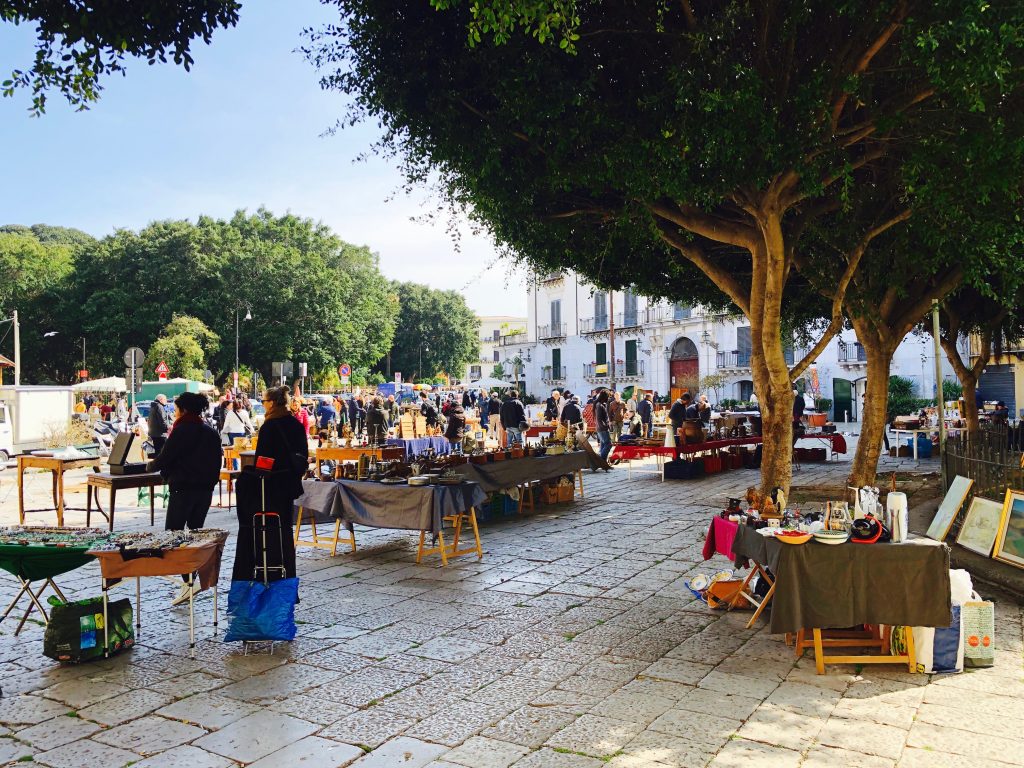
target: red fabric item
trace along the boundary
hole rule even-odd
[[[257,456],[256,458],[255,465],[257,469],[262,470],[270,471],[273,469],[275,461],[273,457],[263,456]]]
[[[739,524],[720,517],[714,517],[711,522],[703,549],[703,560],[708,560],[715,554],[720,554],[726,557],[731,561],[735,561],[736,557],[731,550],[738,531]]]

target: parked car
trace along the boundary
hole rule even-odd
[[[252,413],[252,417],[251,419],[254,427],[258,429],[264,422],[266,415],[266,411],[265,406],[261,403],[251,402]]]
[[[131,412],[129,422],[134,423],[140,421],[147,421],[151,409],[154,403],[154,400],[141,400],[135,402]],[[169,401],[164,408],[168,415],[173,420],[175,412],[174,404]]]

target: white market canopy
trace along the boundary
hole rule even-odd
[[[74,392],[114,392],[118,393],[127,391],[127,386],[125,378],[121,377],[109,377],[100,379],[80,382],[71,386]]]
[[[500,380],[492,377],[478,379],[480,380],[470,382],[470,387],[478,389],[500,389],[509,388],[513,386],[511,382]]]
[[[196,384],[198,392],[209,392],[215,389],[214,385],[199,381],[179,377],[177,378],[163,380],[162,383],[173,384],[180,384],[191,383]]]

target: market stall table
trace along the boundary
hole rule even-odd
[[[525,498],[529,495],[531,509],[533,504],[531,484],[566,476],[573,476],[578,485],[580,497],[584,494],[583,476],[582,471],[585,467],[596,468],[590,456],[585,451],[575,451],[558,455],[523,457],[482,464],[468,463],[452,467],[453,471],[468,480],[478,484],[483,491],[489,493],[514,488],[521,489],[518,512],[522,511]]]
[[[0,617],[1,622],[15,609],[23,595],[28,597],[29,603],[14,633],[15,637],[19,634],[33,609],[40,613],[44,622],[48,623],[49,617],[41,601],[42,594],[49,586],[61,601],[66,602],[66,598],[54,580],[58,576],[81,567],[93,558],[89,551],[96,540],[101,540],[105,535],[101,530],[94,530],[94,539],[58,545],[31,542],[27,543],[0,543],[0,568],[15,576],[21,585],[19,591]],[[88,531],[78,528],[71,528],[66,531],[78,537],[86,535]],[[37,590],[33,588],[33,582],[44,582]],[[14,529],[7,529],[8,534],[15,535]],[[59,534],[59,529],[49,529]],[[25,531],[33,531],[28,526]]]
[[[835,459],[835,454],[845,454],[847,451],[847,444],[844,436],[837,433],[813,432],[806,432],[797,438],[796,442],[803,440],[813,440],[825,443],[830,451],[829,460]]]
[[[24,506],[24,473],[26,469],[33,468],[48,470],[52,474],[54,509],[57,515],[57,527],[64,526],[64,511],[73,509],[64,505],[64,473],[75,469],[91,467],[98,472],[100,461],[99,457],[89,457],[66,459],[53,456],[43,456],[28,454],[17,455],[19,518],[19,523],[24,524],[26,513],[48,511],[52,508],[43,508],[26,510]]]
[[[315,449],[315,458],[318,469],[322,461],[333,461],[338,462],[334,475],[337,480],[341,475],[341,469],[340,462],[347,461],[357,461],[364,455],[380,461],[385,460],[400,460],[405,457],[405,450],[400,446],[321,446]]]
[[[556,426],[549,424],[535,424],[529,426],[527,430],[523,433],[524,440],[530,438],[535,438],[542,439],[547,436],[553,435],[556,430]]]
[[[902,433],[910,435],[913,459],[916,461],[918,460],[918,441],[917,436],[920,434],[929,437],[932,431],[936,431],[937,428],[892,428],[895,435],[895,445],[899,447],[900,435]]]
[[[824,638],[823,631],[866,625],[874,626],[945,627],[950,625],[949,549],[943,544],[926,539],[914,539],[902,543],[826,545],[813,541],[800,545],[783,544],[744,525],[738,527],[733,549],[738,558],[749,558],[774,574],[770,631],[797,635],[797,653],[812,643],[802,641],[804,631],[812,631],[817,671],[823,675],[825,663],[907,663],[910,671],[917,671],[912,640],[908,635],[908,647],[903,654],[825,656],[822,649],[829,647],[877,646],[885,650],[887,643],[883,637],[867,640],[846,637]]]
[[[136,628],[141,628],[141,577],[172,577],[190,573],[189,585],[193,584],[197,572],[200,584],[200,590],[213,589],[213,625],[215,634],[218,626],[218,593],[217,589],[223,552],[227,538],[227,531],[221,531],[217,537],[162,550],[157,554],[134,553],[130,549],[123,552],[119,549],[89,549],[88,554],[97,558],[100,566],[104,617],[104,646],[109,656],[108,605],[108,592],[123,579],[134,578],[136,582]],[[189,627],[190,655],[194,656],[195,638],[194,595],[190,590],[189,601]]]
[[[90,525],[93,502],[95,498],[96,509],[108,522],[109,531],[114,531],[114,516],[117,490],[149,488],[150,516],[150,525],[155,525],[155,487],[166,485],[166,481],[159,472],[123,475],[116,475],[98,472],[87,475],[87,489],[86,526]],[[103,511],[100,505],[99,492],[102,488],[109,491],[109,513]]]
[[[661,474],[663,478],[663,464],[665,458],[676,458],[676,448],[662,445],[646,444],[630,442],[620,442],[613,445],[608,457],[609,462],[626,462],[627,470],[627,475],[631,480],[632,468],[632,460],[643,460],[653,456],[656,460],[657,465],[655,470],[635,470],[639,472]]]
[[[422,454],[432,449],[438,455],[445,455],[451,452],[451,446],[446,437],[439,436],[416,438],[388,438],[385,444],[389,446],[398,446],[402,448],[407,458]]]
[[[420,563],[424,555],[439,554],[443,565],[447,565],[449,558],[474,553],[482,560],[482,551],[475,510],[486,498],[486,494],[477,483],[463,482],[456,485],[410,486],[406,484],[390,485],[369,481],[338,480],[339,493],[335,500],[332,515],[344,523],[353,537],[355,524],[370,527],[420,531],[416,563]],[[462,524],[468,524],[472,529],[476,546],[462,550],[458,548]],[[446,522],[452,524],[454,531],[453,544],[445,544],[443,526]],[[428,532],[438,540],[438,546],[425,548],[425,537]]]
[[[356,544],[354,534],[345,539],[340,539],[340,529],[343,519],[333,517],[332,513],[339,490],[337,483],[314,480],[303,480],[303,494],[295,500],[294,505],[296,519],[294,537],[295,546],[328,549],[334,557],[339,543],[350,544],[352,553],[356,551]],[[317,528],[318,523],[332,523],[334,527],[333,536],[320,538]],[[301,530],[304,520],[309,522],[312,539],[301,539]]]

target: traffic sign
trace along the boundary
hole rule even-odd
[[[402,385],[402,376],[401,372],[396,371],[394,375],[394,382],[397,388]]]
[[[88,378],[89,376],[89,371],[84,369],[78,371],[78,375],[80,379],[84,380]]]
[[[340,378],[340,382],[342,386],[348,386],[350,382],[350,377],[348,376],[341,376]]]
[[[157,366],[155,370],[157,374],[163,374],[165,375],[169,373],[169,368],[165,362],[161,360]]]
[[[350,365],[346,363],[342,363],[338,369],[339,376],[343,378],[349,377],[351,374],[351,369]]]
[[[125,365],[131,367],[131,366],[140,367],[142,366],[145,356],[144,351],[140,348],[136,347],[132,347],[125,351],[123,358]]]

